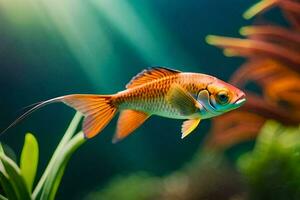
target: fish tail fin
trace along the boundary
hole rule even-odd
[[[86,138],[91,138],[95,136],[102,131],[115,115],[117,111],[117,106],[114,105],[113,100],[113,95],[88,95],[77,94],[73,95],[63,96],[62,102],[63,102],[73,108],[82,113],[85,117],[83,121],[83,125],[82,127],[84,134]]]
[[[85,116],[83,123],[83,131],[86,138],[91,138],[98,134],[111,120],[117,111],[117,107],[113,103],[112,99],[113,95],[100,95],[78,94],[74,94],[72,95],[68,95],[55,98],[41,102],[35,105],[19,117],[4,130],[0,134],[1,135],[5,133],[9,129],[13,127],[32,113],[37,110],[49,104],[60,102],[62,102],[80,112]]]

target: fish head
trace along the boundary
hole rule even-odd
[[[216,80],[208,85],[206,90],[203,90],[199,92],[197,99],[198,101],[204,108],[201,114],[205,118],[209,118],[211,117],[220,115],[224,113],[235,109],[243,105],[246,101],[246,96],[244,92],[232,85],[221,80],[217,79],[214,79]]]
[[[212,84],[208,85],[207,89],[210,95],[209,99],[210,101],[211,106],[218,112],[227,112],[231,110],[235,109],[243,105],[246,101],[246,96],[244,92],[236,87],[230,84],[218,79],[216,79]]]

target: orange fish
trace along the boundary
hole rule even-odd
[[[111,95],[75,94],[63,96],[51,99],[38,104],[21,116],[8,127],[5,131],[13,126],[28,115],[37,109],[54,102],[62,102],[84,114],[83,129],[86,138],[91,138],[100,133],[116,114],[119,110],[120,114],[117,124],[116,134],[113,141],[115,142],[120,140],[127,136],[131,133],[147,120],[152,115],[156,115],[169,118],[180,119],[186,119],[182,125],[182,139],[194,130],[202,119],[214,117],[239,107],[246,101],[244,93],[237,88],[221,80],[209,75],[197,73],[187,73],[162,67],[155,67],[143,71],[137,75],[126,85],[126,89],[115,94]]]

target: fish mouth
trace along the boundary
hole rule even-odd
[[[244,93],[243,95],[242,95],[236,100],[234,104],[237,106],[241,106],[242,105],[246,102],[246,97]]]

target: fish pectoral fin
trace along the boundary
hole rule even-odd
[[[198,97],[198,101],[200,101],[203,105],[205,108],[211,108],[212,106],[209,99],[210,98],[209,96],[209,92],[207,90],[203,90],[199,92]]]
[[[186,115],[191,115],[195,113],[200,109],[203,107],[202,106],[191,94],[178,84],[173,84],[170,89],[167,95],[167,101],[173,106],[178,109],[181,114]]]
[[[182,133],[181,139],[182,137],[182,139],[186,137],[188,135],[197,127],[201,120],[201,118],[197,118],[195,119],[190,119],[183,122],[181,131]]]
[[[113,139],[113,143],[115,143],[121,140],[126,137],[141,125],[151,116],[143,112],[134,110],[123,110],[123,112],[122,110],[118,119],[117,125],[116,132]]]

